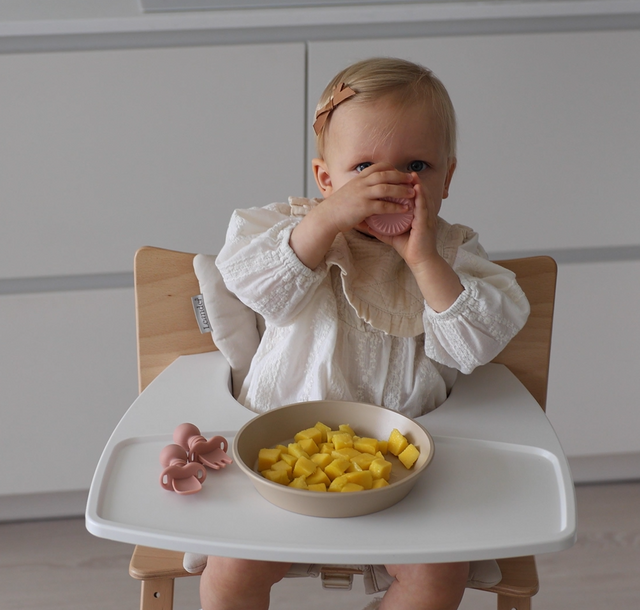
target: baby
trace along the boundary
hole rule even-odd
[[[322,199],[291,198],[288,203],[235,211],[217,265],[228,289],[264,319],[264,333],[241,386],[233,389],[241,404],[260,412],[285,404],[309,400],[328,399],[373,403],[416,417],[438,407],[446,398],[457,376],[492,360],[525,324],[530,308],[512,273],[488,261],[475,232],[461,225],[450,225],[439,217],[442,200],[447,198],[456,163],[456,127],[454,110],[444,86],[428,69],[401,59],[371,59],[354,64],[337,75],[325,90],[318,105],[315,125],[318,156],[311,164]],[[457,608],[470,575],[469,562],[441,564],[375,566],[377,590],[387,589],[380,607],[386,610],[433,610]],[[271,587],[288,573],[290,564],[210,557],[200,582],[203,610],[268,609]]]

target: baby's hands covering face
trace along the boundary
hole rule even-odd
[[[341,232],[354,228],[362,232],[369,234],[390,245],[402,256],[409,266],[423,262],[432,256],[437,255],[436,246],[437,220],[438,208],[434,199],[424,188],[417,173],[410,173],[399,171],[389,164],[379,163],[365,168],[329,196],[325,201],[337,229]],[[410,230],[400,235],[392,236],[382,236],[364,222],[366,218],[375,214],[390,214],[407,212],[409,207],[396,201],[404,199],[414,199],[413,220]]]
[[[385,163],[379,163],[364,168],[352,178],[335,190],[325,200],[323,204],[326,208],[338,232],[344,232],[354,228],[378,237],[376,233],[369,228],[364,221],[368,217],[375,214],[403,213],[408,211],[408,206],[395,201],[415,198],[414,177],[410,174],[396,170],[393,166]]]

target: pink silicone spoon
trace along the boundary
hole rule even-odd
[[[202,488],[202,483],[206,478],[206,471],[201,464],[188,462],[186,454],[183,448],[175,444],[167,445],[161,452],[160,457],[160,463],[165,467],[160,477],[160,482],[162,487],[167,490],[186,495],[199,492]]]
[[[173,435],[174,441],[188,453],[189,460],[193,462],[199,462],[210,468],[218,470],[232,463],[232,459],[227,455],[228,443],[224,437],[220,436],[215,436],[208,440],[201,435],[200,431],[194,424],[188,423],[183,423],[176,428]]]

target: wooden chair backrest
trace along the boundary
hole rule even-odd
[[[217,350],[209,333],[201,334],[195,318],[191,297],[201,293],[193,267],[194,254],[149,247],[144,247],[136,252],[134,264],[135,305],[136,311],[139,391],[142,392],[155,377],[180,356]]]
[[[193,268],[193,254],[143,246],[136,254],[134,266],[138,356],[139,390],[143,389],[161,372],[179,356],[216,350],[210,334],[200,334],[190,298],[201,292]],[[544,409],[546,400],[557,267],[553,259],[542,256],[500,261],[496,262],[514,272],[531,305],[531,314],[526,325],[493,362],[502,363],[513,372]]]
[[[549,372],[551,341],[557,272],[557,265],[551,257],[544,256],[496,261],[495,262],[515,273],[519,284],[528,298],[531,308],[530,316],[525,326],[493,361],[505,365],[523,384],[544,410],[546,406],[547,391]]]

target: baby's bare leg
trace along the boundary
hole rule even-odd
[[[272,585],[281,580],[290,568],[290,564],[284,563],[235,559],[218,557],[209,557],[200,582],[201,603],[204,610],[267,610],[269,606],[270,592]]]
[[[469,563],[460,563],[386,565],[387,571],[396,579],[386,593],[380,606],[380,610],[454,610],[458,608],[463,596],[469,572]]]

